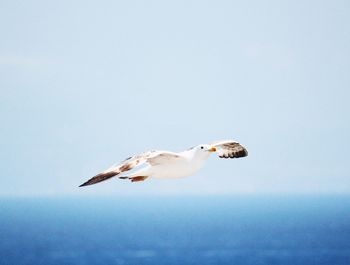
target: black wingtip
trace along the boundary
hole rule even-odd
[[[247,157],[248,155],[248,153],[246,149],[244,148],[245,149],[241,150],[235,154],[234,158],[238,158]]]
[[[110,172],[102,173],[101,173],[90,179],[84,183],[79,186],[80,187],[91,185],[104,181],[111,178],[111,177],[115,176],[119,174],[119,172],[111,171]]]
[[[78,186],[81,187],[88,186],[94,184],[89,182],[91,182],[91,179],[87,181],[80,185]]]
[[[240,158],[248,156],[248,151],[244,148],[238,151],[234,151],[230,153],[226,153],[218,157],[227,159],[230,158]]]

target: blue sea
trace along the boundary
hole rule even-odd
[[[95,198],[2,198],[0,206],[0,265],[38,264],[53,265],[85,264],[90,265],[97,264],[140,265],[144,264],[161,265],[173,264],[224,265],[232,264],[239,265],[317,265],[350,265],[350,196],[275,196],[220,196],[198,197],[159,197],[119,198],[115,197]]]

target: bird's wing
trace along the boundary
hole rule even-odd
[[[79,187],[86,186],[98,183],[106,180],[112,177],[128,171],[136,167],[136,166],[140,166],[147,163],[152,166],[174,161],[177,159],[182,158],[178,154],[170,152],[162,151],[148,151],[128,158],[121,162],[98,174],[79,186]]]
[[[216,152],[217,152],[220,158],[235,158],[244,157],[248,155],[248,152],[245,147],[244,147],[240,144],[237,142],[230,140],[223,140],[225,141],[220,141],[212,143],[211,145],[216,148]]]
[[[152,155],[147,158],[147,161],[150,165],[155,166],[161,164],[171,163],[182,158],[179,154],[171,152],[163,151],[159,151],[159,152]]]
[[[160,152],[158,151],[148,151],[128,158],[123,161],[119,164],[117,164],[102,172],[98,174],[79,186],[79,187],[86,186],[98,183],[102,181],[104,181],[111,178],[112,177],[128,171],[136,167],[146,163],[148,158],[155,156]]]

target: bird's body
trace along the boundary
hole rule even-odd
[[[221,158],[235,158],[247,156],[247,150],[237,142],[231,141],[223,141],[207,145],[209,144],[200,145],[178,153],[166,151],[150,151],[128,158],[121,163],[108,169],[79,186],[85,186],[94,184],[108,179],[117,175],[120,179],[128,179],[133,182],[142,181],[149,177],[165,179],[179,178],[189,176],[201,169],[212,152],[217,152]]]
[[[151,176],[155,178],[164,179],[179,178],[189,176],[193,174],[199,170],[205,163],[205,162],[210,155],[209,151],[202,156],[196,156],[194,150],[189,150],[179,153],[171,153],[167,151],[158,151],[154,154],[157,158],[153,160],[152,164],[145,167],[135,172],[128,177],[143,176]]]

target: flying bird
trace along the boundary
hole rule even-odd
[[[201,168],[212,153],[217,153],[220,158],[237,158],[244,157],[248,155],[247,149],[237,142],[230,140],[225,141],[221,141],[210,144],[204,144],[198,145],[182,152],[158,151],[149,151],[130,157],[118,164],[98,174],[79,186],[80,187],[95,184],[109,179],[113,177],[117,177],[120,179],[126,179],[135,182],[143,181],[150,177],[164,179],[180,178],[192,175]]]

